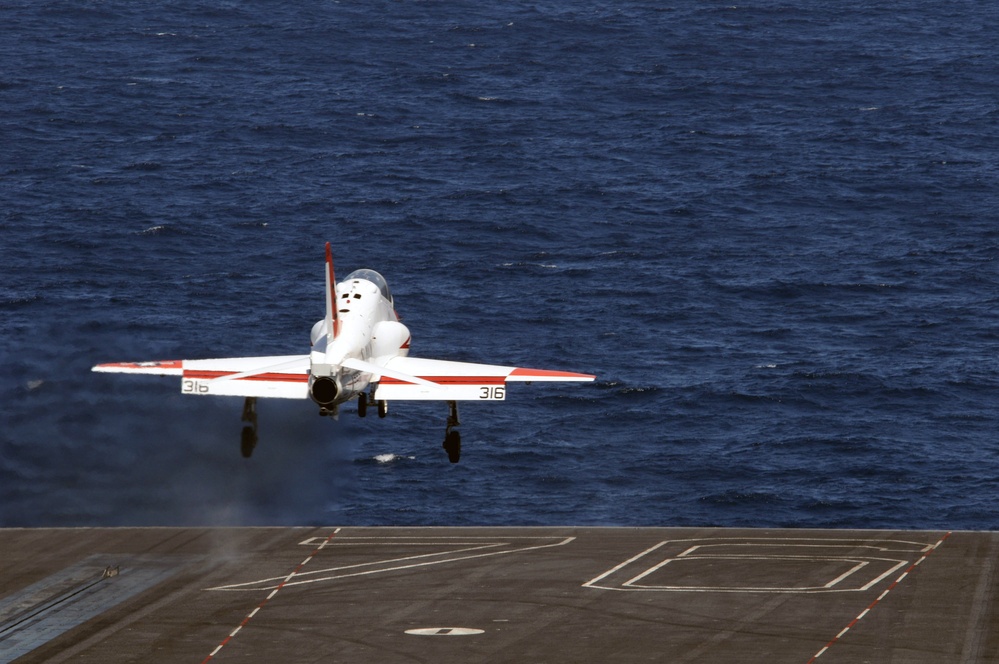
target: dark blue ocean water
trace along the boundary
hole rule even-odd
[[[678,2],[358,2],[13,0],[0,8],[0,525],[362,524],[487,525],[525,524],[680,525],[999,529],[999,5],[983,1],[872,3]],[[323,314],[322,245],[331,240],[340,272],[368,266],[385,274],[414,337],[413,355],[596,373],[596,384],[514,386],[505,403],[462,403],[463,460],[452,467],[440,447],[446,414],[444,404],[395,402],[387,419],[319,418],[311,401],[260,404],[260,445],[249,462],[239,456],[241,399],[182,397],[176,379],[91,374],[97,362],[306,352],[310,325]]]

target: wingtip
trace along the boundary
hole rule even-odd
[[[525,368],[516,368],[509,375],[508,380],[515,381],[530,381],[534,380],[543,381],[570,381],[591,382],[597,379],[595,375],[571,372]]]
[[[178,375],[182,373],[183,369],[183,361],[179,360],[166,360],[168,361],[134,362],[105,363],[94,365],[91,369],[92,372],[112,373],[142,373],[160,375]]]

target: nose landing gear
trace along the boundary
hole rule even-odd
[[[377,408],[378,418],[384,418],[387,416],[388,408],[388,403],[384,400],[369,399],[368,395],[362,392],[358,397],[358,415],[362,418],[366,416],[369,403],[373,401]]]
[[[445,439],[442,446],[446,450],[450,463],[458,463],[460,459],[461,447],[461,442],[460,433],[457,429],[460,424],[456,401],[448,401],[449,411],[447,422]]]

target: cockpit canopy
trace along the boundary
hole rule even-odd
[[[385,279],[376,271],[368,269],[359,269],[349,274],[343,281],[348,282],[355,280],[364,280],[375,284],[379,289],[383,297],[392,304],[393,300],[389,288]]]

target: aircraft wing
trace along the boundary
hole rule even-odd
[[[395,357],[382,364],[385,368],[400,373],[418,377],[437,385],[434,386],[421,385],[385,375],[372,378],[379,383],[373,398],[380,400],[504,400],[507,382],[593,381],[595,376],[587,374],[460,362],[408,357]]]
[[[292,398],[308,398],[309,355],[294,355],[211,359],[201,360],[181,360],[98,364],[91,369],[96,372],[180,376],[181,380],[181,391],[186,394]]]

